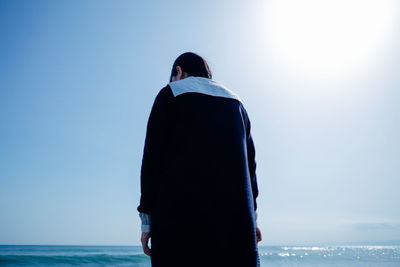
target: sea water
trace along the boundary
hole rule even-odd
[[[28,245],[0,245],[0,266],[110,266],[151,266],[149,257],[144,255],[140,246],[58,246]],[[292,267],[303,266],[321,266],[340,267],[369,266],[400,267],[400,246],[259,246],[259,254],[261,261],[261,266],[288,266]],[[198,252],[206,257],[207,247],[203,252]],[[179,256],[177,251],[177,261],[179,261]],[[234,253],[228,257],[235,257]]]

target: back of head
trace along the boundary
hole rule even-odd
[[[211,79],[212,75],[208,65],[205,59],[198,55],[194,53],[190,52],[186,52],[186,53],[181,54],[175,61],[173,65],[170,77],[170,82],[172,82],[172,77],[176,75],[177,73],[176,66],[180,66],[183,72],[185,72],[190,76],[202,77]]]

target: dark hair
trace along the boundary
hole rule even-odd
[[[177,74],[176,67],[179,66],[181,67],[182,71],[188,73],[189,76],[192,76],[203,77],[211,79],[212,75],[208,65],[205,59],[198,55],[194,53],[190,52],[186,52],[186,53],[181,54],[175,61],[172,68],[170,78],[170,82],[172,82],[172,77],[176,75]]]

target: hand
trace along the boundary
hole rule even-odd
[[[141,239],[142,247],[144,252],[147,256],[151,256],[151,250],[148,245],[149,240],[151,236],[151,233],[149,232],[142,232]]]
[[[257,243],[261,241],[262,241],[262,237],[261,232],[258,226],[256,229],[256,235]]]

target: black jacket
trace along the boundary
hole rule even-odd
[[[199,266],[257,266],[258,262],[254,212],[257,208],[256,200],[258,192],[256,173],[255,149],[250,131],[251,127],[250,120],[241,100],[237,95],[222,85],[210,79],[199,77],[190,77],[170,83],[159,92],[153,105],[148,122],[141,171],[141,197],[138,211],[151,215],[151,242],[152,254],[151,258],[153,266]],[[206,250],[207,257],[199,259],[198,254]],[[210,257],[216,259],[204,261]]]

